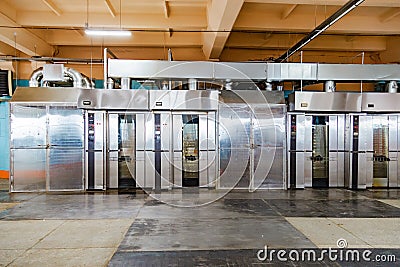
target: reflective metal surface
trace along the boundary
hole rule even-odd
[[[102,109],[113,110],[117,109],[124,110],[148,110],[148,90],[100,90],[82,89],[76,102],[79,108],[88,109]]]
[[[18,104],[10,103],[11,113],[10,125],[11,135],[11,142],[10,144],[11,148],[21,148],[25,147],[36,148],[45,148],[47,143],[46,137],[47,123],[47,115],[46,106],[38,106],[30,105]]]
[[[318,64],[312,63],[314,64],[307,63],[303,64],[295,63],[267,63],[267,79],[272,81],[293,80],[317,80],[317,74]]]
[[[39,87],[18,87],[14,93],[12,97],[11,102],[20,102],[44,104],[45,103],[53,104],[56,103],[59,105],[71,105],[76,106],[77,101],[80,93],[82,89],[69,87],[67,88],[60,88],[62,87],[57,88]]]
[[[185,79],[189,78],[206,79],[240,79],[244,80],[251,79],[266,79],[266,64],[264,63],[249,62],[245,63],[219,62],[200,62],[145,60],[130,60],[108,59],[108,77],[123,77],[146,78],[154,79],[161,78],[180,78]]]
[[[362,98],[362,105],[361,107],[363,112],[381,112],[392,113],[399,112],[400,110],[400,94],[396,93],[375,93],[370,92],[372,93],[363,93]]]
[[[148,91],[149,95],[149,110],[164,110],[185,111],[183,110],[192,111],[201,111],[218,110],[218,91],[202,90],[192,90],[186,91],[182,90],[160,91],[155,90],[151,91]]]
[[[381,81],[400,80],[400,66],[395,64],[396,65],[386,64],[318,64],[318,80],[325,81],[323,80],[346,81]]]
[[[75,107],[62,104],[58,105],[53,103],[51,106],[47,104],[33,103],[29,105],[17,102],[12,102],[11,107],[11,171],[12,175],[11,184],[11,191],[36,191],[83,190],[83,112]]]
[[[288,183],[291,188],[318,187],[340,187],[345,185],[344,179],[346,170],[345,150],[346,134],[346,114],[328,114],[296,113],[288,112]]]
[[[85,113],[85,184],[85,188],[89,190],[104,190],[106,185],[105,182],[105,172],[106,168],[104,163],[106,144],[105,146],[106,131],[105,116],[105,112],[99,111],[90,111]]]
[[[79,110],[74,107],[63,106],[59,107],[50,106],[48,114],[48,131],[49,143],[52,148],[61,147],[68,148],[66,147],[75,148],[83,148],[84,142],[83,143],[84,134],[83,115],[83,111]]]
[[[56,149],[50,149],[49,154],[49,166],[48,168],[49,190],[59,191],[60,190],[83,190],[83,160],[84,156],[83,153],[83,149],[79,148],[78,149],[68,148],[58,148]]]
[[[14,192],[37,191],[46,191],[46,149],[34,149],[24,148],[22,149],[11,149],[11,174],[12,178],[10,182],[11,182],[11,191]]]
[[[285,153],[286,147],[285,139],[286,111],[285,105],[279,104],[283,98],[282,92],[274,92],[244,91],[222,91],[220,98],[223,104],[220,104],[219,117],[220,166],[220,187],[225,188],[232,187],[252,190],[272,188],[285,188],[286,167],[285,163],[286,159]],[[269,103],[267,99],[274,100]]]
[[[289,111],[303,111],[332,112],[361,112],[361,100],[362,95],[359,93],[333,92],[329,93],[323,92],[295,92],[289,95]]]
[[[108,77],[116,77],[114,78],[129,77],[143,79],[173,78],[184,79],[192,78],[203,79],[262,80],[278,81],[291,80],[296,80],[325,81],[329,80],[340,81],[383,81],[400,80],[400,67],[395,64],[328,64],[306,63],[283,63],[237,62],[199,62],[177,61],[141,60],[130,60],[108,59]]]

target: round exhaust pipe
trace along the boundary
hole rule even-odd
[[[397,81],[390,81],[387,85],[387,92],[390,93],[397,93],[398,87]]]
[[[73,87],[82,88],[90,88],[88,89],[94,88],[94,84],[90,79],[83,75],[79,72],[72,68],[66,67],[64,69],[64,79],[65,77],[69,77],[72,79],[73,83]],[[43,68],[39,68],[33,72],[29,80],[29,87],[37,87],[41,86],[46,87],[50,87],[50,81],[47,81],[43,80],[44,73],[43,72]]]
[[[334,81],[325,81],[324,86],[324,91],[327,92],[335,92],[336,90],[336,85]]]

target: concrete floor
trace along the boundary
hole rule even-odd
[[[310,249],[337,248],[337,239],[346,239],[349,248],[370,249],[375,253],[395,255],[400,263],[400,190],[381,190],[351,191],[343,189],[324,190],[308,189],[293,191],[274,190],[250,193],[246,192],[231,192],[225,196],[210,190],[197,190],[165,192],[160,195],[103,193],[85,194],[9,194],[6,190],[0,191],[0,266],[225,266],[270,265],[283,266],[350,266],[365,266],[369,263],[353,263],[325,260],[314,262],[264,262],[257,259],[257,252],[266,246],[270,249]],[[394,266],[393,261],[386,266]]]

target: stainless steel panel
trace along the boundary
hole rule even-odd
[[[145,182],[144,184],[145,188],[150,188],[154,189],[155,183],[155,163],[154,152],[146,151],[145,154]]]
[[[312,152],[304,152],[304,158],[303,162],[304,166],[304,187],[312,187]],[[300,183],[300,179],[297,183],[298,184]],[[301,164],[301,162],[296,163],[299,164]],[[302,169],[298,167],[300,170]],[[300,188],[302,187],[298,187],[296,188]]]
[[[68,147],[83,148],[84,142],[84,123],[83,112],[75,107],[63,106],[50,106],[48,114],[48,133],[49,145],[52,147]]]
[[[308,115],[306,115],[304,121],[304,150],[307,151],[312,151],[312,116]],[[299,151],[299,148],[298,149]]]
[[[345,150],[345,145],[346,135],[345,130],[346,132],[346,119],[345,115],[337,115],[337,149],[342,151]],[[340,166],[340,163],[339,164]]]
[[[329,142],[328,147],[329,145],[329,150],[338,150],[338,120],[337,116],[329,116],[329,137]]]
[[[397,138],[398,148],[400,152],[400,115],[397,115],[398,117],[397,127],[398,131]]]
[[[338,187],[339,182],[338,181],[338,173],[342,171],[343,171],[343,169],[339,169],[338,154],[338,152],[329,152],[329,187]]]
[[[171,163],[170,152],[161,152],[161,188],[163,189],[167,189],[171,187],[172,185],[170,174]]]
[[[388,117],[389,121],[388,125],[389,127],[388,140],[388,150],[391,151],[398,151],[398,115],[389,115]]]
[[[174,151],[173,154],[173,161],[172,165],[173,171],[173,187],[182,187],[182,152],[178,152]]]
[[[162,113],[160,114],[161,130],[161,150],[165,151],[169,151],[170,150],[171,140],[171,114],[169,113]]]
[[[337,155],[337,186],[340,187],[344,187],[345,185],[345,167],[346,169],[345,160],[345,152],[338,152]]]
[[[209,187],[208,172],[208,152],[206,151],[199,151],[199,187]]]
[[[304,188],[305,184],[305,152],[303,152],[305,149],[305,128],[306,122],[305,124],[306,116],[303,114],[292,115],[296,117],[296,151],[290,152],[295,154],[296,166],[296,170],[289,169],[289,174],[295,172],[296,181],[295,182],[295,188]],[[288,161],[290,167],[290,155]],[[289,124],[291,119],[288,119]],[[290,124],[287,128],[290,129]],[[308,146],[310,146],[310,141]],[[290,148],[291,150],[294,148]],[[307,135],[310,136],[312,135]]]
[[[398,103],[400,102],[400,94],[392,93],[384,93],[370,92],[368,93],[363,93],[362,98],[362,105],[361,107],[363,112],[387,112],[391,113],[400,111],[400,107]]]
[[[292,152],[290,153],[295,153],[296,157],[295,156],[296,164],[296,168],[295,170],[291,170],[289,171],[294,171],[296,174],[295,188],[304,188],[305,184],[305,177],[304,173],[305,173],[304,167],[305,157],[304,152]],[[290,160],[289,158],[289,162],[290,164]]]
[[[145,151],[136,151],[136,180],[137,186],[141,188],[145,188],[146,173],[146,156]],[[154,173],[154,168],[153,171]]]
[[[220,135],[219,139],[220,143],[220,147],[235,148],[249,148],[250,136],[250,115],[249,111],[247,107],[243,105],[232,105],[228,106],[222,105],[219,115],[219,131]]]
[[[262,171],[268,170],[264,175],[266,176],[260,187],[260,188],[265,189],[285,189],[285,181],[284,177],[286,165],[285,162],[284,155],[286,151],[282,148],[265,148],[263,153],[267,153],[265,157],[273,157],[269,170],[267,168],[269,166],[262,166],[265,170]],[[255,173],[255,179],[259,181],[258,173]],[[262,160],[257,164],[262,165]]]
[[[303,64],[295,63],[267,63],[267,79],[272,81],[293,80],[317,80],[317,68],[318,64],[312,63],[301,63]]]
[[[108,117],[108,150],[111,151],[118,151],[118,136],[119,138],[118,126],[119,122],[118,121],[118,114],[109,114]]]
[[[49,182],[49,190],[83,190],[83,155],[84,151],[83,148],[77,149],[55,148],[57,149],[50,149],[49,154],[48,172]]]
[[[275,148],[265,147],[256,147],[254,150],[254,167],[253,172],[254,170],[253,181],[253,187],[255,190],[263,187],[263,185],[267,184],[267,177],[271,170],[272,164],[274,160],[275,154]]]
[[[82,89],[78,98],[77,103],[77,107],[84,109],[96,109],[119,110],[149,110],[149,91],[145,90],[104,90]]]
[[[170,91],[167,91],[170,96],[169,103],[169,108],[176,111],[203,111],[218,110],[218,95],[219,95],[218,91],[210,90],[174,90]],[[152,101],[152,97],[150,97],[150,108],[154,107],[154,101]],[[152,96],[152,91],[150,91],[150,96]]]
[[[136,114],[136,150],[145,150],[146,131],[145,122],[145,114]]]
[[[119,164],[118,155],[118,151],[114,151],[116,152],[109,152],[108,155],[108,163],[107,161],[108,169],[108,181],[107,187],[110,188],[118,188],[118,170]]]
[[[373,160],[372,162],[373,153],[360,153],[358,156],[359,160],[358,165],[358,185],[357,189],[365,189],[372,186]]]
[[[209,112],[207,116],[207,131],[208,129],[207,138],[207,144],[208,150],[215,150],[216,148],[216,113],[212,112]]]
[[[104,117],[105,113],[103,112],[93,112],[94,114],[95,131],[94,136],[95,140],[94,149],[97,150],[104,150],[105,138],[105,126]]]
[[[393,182],[393,186],[396,186],[397,183],[397,187],[400,187],[400,162],[399,163],[400,157],[400,152],[398,152],[397,155],[398,160],[397,163],[397,180],[395,181],[391,180],[393,181],[389,181],[389,185],[391,185]]]
[[[249,188],[248,172],[247,168],[250,154],[250,149],[221,149],[220,152],[221,166],[220,185],[219,183],[220,188],[234,188],[238,183],[240,179],[244,179],[241,177],[247,177],[247,185],[243,185],[242,188]],[[245,182],[246,180],[242,181]]]
[[[217,168],[216,170],[218,160],[217,158],[218,154],[214,151],[208,151],[208,155],[207,160],[208,161],[207,166],[208,166],[207,171],[209,187],[216,187],[217,177]]]
[[[25,103],[47,104],[56,105],[77,105],[78,98],[82,89],[67,87],[69,88],[63,88],[59,87],[55,88],[43,87],[18,87],[14,93],[11,100],[11,103],[18,103],[16,102]]]
[[[94,171],[94,189],[96,189],[103,190],[105,185],[104,182],[104,176],[105,178],[104,171],[104,152],[95,152],[94,155],[95,155],[94,158],[95,162],[93,163],[95,164]]]
[[[362,151],[373,151],[373,120],[372,116],[360,116],[359,119],[359,150]]]
[[[206,79],[214,77],[214,62],[167,61],[153,60],[130,60],[108,59],[108,77],[121,77],[144,78],[156,79],[157,78],[181,78],[185,79],[190,78]]]
[[[400,80],[400,69],[398,65],[380,64],[318,64],[318,80],[322,80],[351,81],[358,81],[362,80],[367,81],[381,81]]]
[[[214,65],[215,70],[214,79],[224,79],[247,80],[255,79],[258,80],[265,80],[267,75],[266,71],[267,64],[263,63],[259,63],[253,62],[249,63],[229,62],[215,62]]]
[[[173,128],[172,133],[173,147],[173,151],[182,151],[182,134],[183,124],[182,115],[172,115],[173,119],[172,117]]]
[[[361,112],[361,105],[362,95],[359,93],[335,92],[330,93],[322,92],[310,92],[305,91],[301,92],[296,92],[290,95],[289,96],[289,106],[291,111],[311,111],[324,112],[328,111],[347,112]]]
[[[359,163],[358,167],[359,172],[358,179],[358,189],[362,189],[368,187],[372,187],[373,177],[373,116],[359,116],[359,151],[364,152],[359,154]]]
[[[397,187],[398,185],[398,162],[399,164],[398,152],[389,152],[389,157],[390,161],[388,163],[388,186],[391,187]]]
[[[46,107],[44,106],[32,106],[15,104],[11,104],[11,118],[10,125],[11,137],[10,135],[11,140],[10,144],[11,148],[25,148],[46,147],[47,142],[46,137],[47,122]]]
[[[171,92],[173,91],[155,90],[150,90],[149,92],[148,90],[149,98],[149,109],[152,110],[169,110],[173,108],[174,107],[171,102]]]
[[[155,126],[154,118],[154,114],[150,113],[145,113],[145,150],[154,150],[154,124]]]
[[[199,145],[199,150],[208,150],[208,142],[207,138],[208,130],[208,126],[207,115],[205,114],[203,115],[198,115],[199,117],[199,141],[198,139]]]
[[[13,192],[24,191],[42,191],[46,190],[46,149],[11,149],[11,169],[13,177],[13,181],[11,189]]]
[[[305,150],[305,140],[306,134],[305,130],[306,124],[306,118],[304,114],[299,114],[297,115],[296,116],[296,150],[299,151]],[[308,147],[309,151],[311,146],[311,141],[308,141],[307,147]],[[307,126],[308,127],[310,127],[308,121]]]

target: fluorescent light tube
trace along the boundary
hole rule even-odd
[[[99,30],[89,29],[85,29],[85,34],[92,36],[130,36],[133,34],[129,31],[123,30]]]

